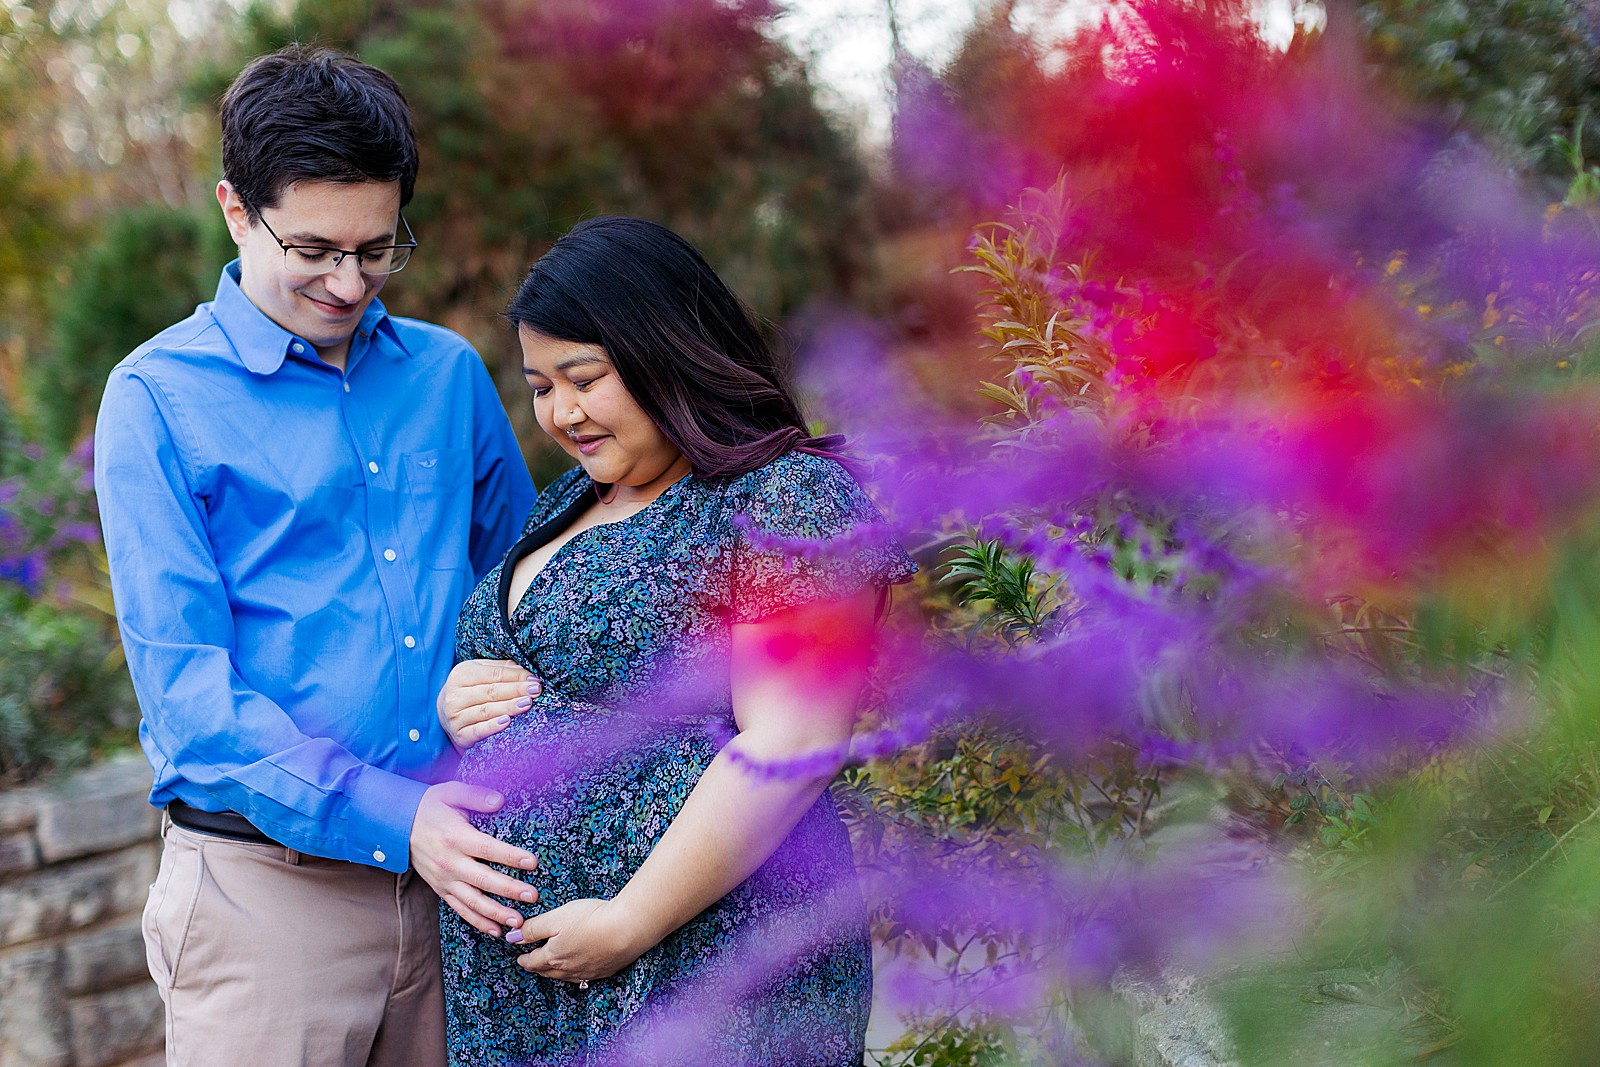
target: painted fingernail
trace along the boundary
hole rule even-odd
[[[537,696],[541,691],[541,684],[536,680],[532,680],[527,687],[527,693],[531,696]]]
[[[509,943],[518,944],[523,941],[523,935],[521,929],[512,929],[504,935],[504,940]]]
[[[521,697],[516,702],[516,707],[524,710],[532,706],[532,697]]]
[[[500,726],[507,726],[510,722],[510,716],[502,716],[495,720],[496,724]]]

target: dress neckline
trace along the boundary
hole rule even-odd
[[[497,592],[497,605],[501,621],[508,633],[512,632],[511,616],[515,610],[509,602],[511,578],[517,565],[528,555],[549,543],[575,522],[599,498],[595,495],[596,483],[585,473],[577,483],[578,487],[572,498],[560,512],[525,535],[509,549],[502,561]],[[660,494],[638,510],[618,519],[594,524],[579,531],[560,546],[533,576],[518,603],[525,601],[535,585],[568,547],[593,531],[622,528],[656,509],[658,505],[695,476],[689,471],[667,486]]]

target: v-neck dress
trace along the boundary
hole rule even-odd
[[[612,898],[642,864],[720,748],[734,732],[729,675],[730,628],[808,603],[835,600],[907,580],[915,569],[851,475],[834,460],[795,451],[736,479],[684,477],[638,514],[581,531],[554,552],[516,605],[506,605],[511,572],[519,560],[560,535],[592,501],[594,485],[579,469],[566,473],[540,495],[519,542],[471,595],[459,618],[457,657],[513,659],[543,680],[534,707],[464,753],[458,776],[506,795],[501,811],[472,818],[479,829],[537,854],[537,870],[513,873],[539,890],[538,905],[516,905],[526,914],[585,898]],[[565,1063],[859,1066],[871,996],[871,963],[866,920],[845,829],[826,791],[757,872],[614,977],[578,986],[524,972],[514,961],[525,948],[486,937],[440,907],[450,1061],[458,1067]]]

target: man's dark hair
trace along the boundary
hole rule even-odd
[[[735,476],[755,470],[794,449],[836,456],[843,438],[811,436],[795,396],[750,312],[688,241],[665,227],[635,218],[603,217],[584,221],[555,243],[533,266],[504,313],[511,323],[553,339],[603,347],[628,392],[661,431],[687,458],[696,477]]]
[[[412,199],[418,163],[416,140],[409,107],[397,83],[384,72],[337,51],[294,44],[250,62],[228,89],[221,102],[223,173],[248,208],[252,223],[260,209],[276,206],[285,187],[303,180],[343,182],[399,182],[402,208]]]

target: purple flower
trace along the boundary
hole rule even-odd
[[[97,524],[89,522],[76,522],[63,525],[58,531],[59,536],[65,541],[79,543],[92,546],[100,543],[100,529]]]
[[[20,586],[29,596],[36,596],[41,588],[46,572],[46,565],[42,553],[33,552],[14,557],[0,557],[0,580],[8,581]]]

